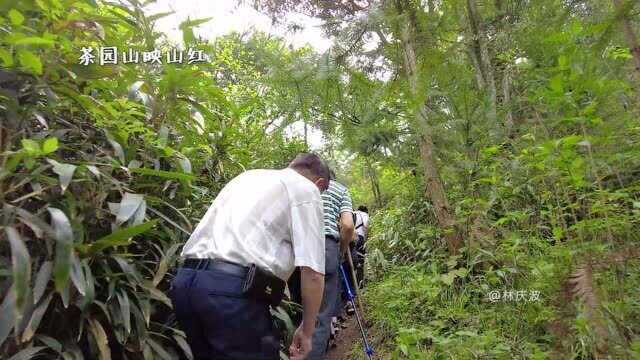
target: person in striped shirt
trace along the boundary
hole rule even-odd
[[[325,250],[325,285],[322,302],[318,315],[318,319],[312,341],[312,349],[307,359],[314,360],[324,359],[330,333],[331,319],[336,312],[337,300],[339,293],[339,267],[341,255],[345,255],[349,245],[354,236],[354,227],[352,201],[347,187],[336,181],[334,172],[330,171],[330,181],[328,189],[322,193],[324,216]]]

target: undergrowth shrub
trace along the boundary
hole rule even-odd
[[[200,49],[212,56],[211,62],[188,65],[139,63],[98,66],[100,45],[142,51],[172,48],[153,29],[153,22],[164,15],[145,17],[141,2],[132,1],[127,4],[87,1],[17,1],[0,3],[0,205],[0,358],[128,359],[172,359],[192,357],[183,332],[177,328],[166,292],[182,245],[221,187],[245,168],[282,167],[305,146],[299,140],[288,141],[281,132],[266,133],[262,122],[255,121],[273,99],[255,94],[257,82],[265,79],[255,63],[227,58],[230,49],[253,49],[247,41],[272,50],[275,60],[285,56],[278,40],[258,35],[249,41],[233,34],[213,45],[195,38],[191,28],[203,21],[189,20],[181,25],[186,46]],[[286,331],[292,331],[286,304],[274,311],[274,316]],[[92,47],[96,62],[85,67],[77,63],[82,47]]]

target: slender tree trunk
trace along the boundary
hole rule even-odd
[[[305,118],[303,118],[304,128],[304,139],[305,147],[309,148],[308,147],[308,126],[307,122]]]
[[[419,144],[421,159],[425,174],[425,195],[432,201],[437,222],[442,230],[450,254],[455,255],[461,246],[462,240],[449,204],[446,195],[445,189],[436,162],[432,135],[433,131],[429,123],[427,107],[425,101],[421,101],[414,115],[419,134]],[[405,13],[403,4],[398,0],[397,5],[398,13],[409,17],[401,26],[400,32],[404,56],[404,67],[413,98],[417,99],[421,98],[418,83],[419,75],[417,71],[415,49],[415,24],[411,13]]]
[[[468,51],[468,55],[473,66],[476,71],[475,72],[476,84],[478,88],[478,89],[482,90],[486,88],[486,87],[481,66],[476,53],[473,48],[470,47]]]
[[[381,208],[382,204],[381,193],[379,183],[375,169],[368,158],[366,158],[365,163],[366,172],[371,182],[371,186],[374,197],[374,202],[375,200],[376,207]]]
[[[488,92],[490,104],[488,118],[494,124],[497,120],[497,90],[493,66],[489,54],[485,32],[477,6],[476,0],[467,0],[467,9],[471,31],[473,36],[473,50],[477,59],[472,59],[477,64],[477,68],[480,72],[484,81],[484,90]]]
[[[504,70],[502,86],[503,90],[503,108],[506,109],[505,122],[505,133],[508,138],[512,138],[514,125],[512,109],[511,108],[511,68],[507,65]]]
[[[620,13],[621,21],[624,33],[634,60],[636,72],[640,72],[640,46],[637,39],[631,22],[629,18],[625,13]],[[623,12],[625,4],[623,0],[613,0],[615,7],[616,11]]]

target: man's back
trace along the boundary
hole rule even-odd
[[[346,187],[340,183],[334,180],[331,180],[328,189],[322,193],[322,197],[324,213],[324,228],[326,236],[332,236],[338,241],[340,237],[338,226],[339,214],[346,211],[352,212],[352,203],[351,198]]]
[[[356,214],[355,230],[357,234],[358,235],[364,238],[366,235],[366,230],[368,227],[369,217],[368,213],[365,212],[357,209]]]
[[[252,263],[282,279],[288,279],[294,265],[292,232],[300,230],[291,227],[293,215],[298,217],[302,214],[321,215],[319,191],[313,184],[291,169],[275,170],[256,169],[244,172],[229,182],[218,195],[184,247],[182,255],[186,257],[203,258],[216,258],[244,265]],[[313,225],[318,223],[312,219],[303,219],[297,218],[294,224],[306,224],[304,231],[309,237],[322,238],[322,230]],[[292,212],[292,208],[301,206],[314,207],[316,211]],[[318,247],[317,252],[322,253],[322,241],[307,242]],[[316,271],[324,271],[324,264],[318,263]]]
[[[312,336],[324,286],[325,263],[321,191],[327,190],[330,174],[329,169],[319,156],[301,152],[282,170],[252,170],[244,172],[229,182],[219,193],[185,245],[182,254],[184,260],[171,283],[169,294],[177,320],[187,336],[187,340],[195,359],[233,359],[278,360],[280,346],[268,308],[279,304],[284,294],[286,280],[296,266],[301,269],[303,321],[293,335],[289,353],[292,359],[304,359],[311,350]]]

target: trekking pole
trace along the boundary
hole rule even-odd
[[[340,268],[344,284],[349,300],[355,311],[354,311],[356,318],[358,324],[360,329],[364,345],[365,355],[371,360],[374,352],[370,346],[367,340],[367,335],[354,300],[354,296],[352,292],[348,282],[346,273],[343,265],[340,265]]]
[[[353,262],[350,248],[348,246],[347,251],[347,256],[350,268],[350,274],[353,281],[354,287],[353,292],[354,290],[354,295],[357,300],[360,307],[361,311],[363,311],[363,307],[362,304],[361,299],[358,293],[359,293],[358,286],[357,277],[356,277],[354,264]]]

